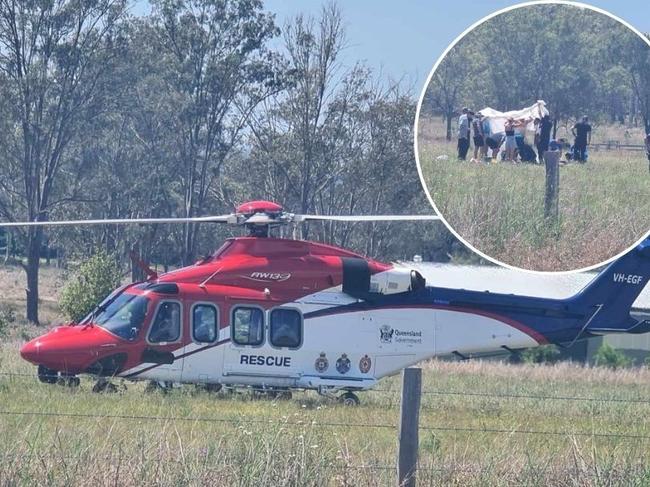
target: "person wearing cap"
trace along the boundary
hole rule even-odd
[[[469,137],[470,131],[470,118],[469,114],[470,112],[469,108],[464,107],[458,121],[458,143],[457,147],[458,151],[458,159],[465,161],[470,145],[470,141]]]

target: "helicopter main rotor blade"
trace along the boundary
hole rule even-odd
[[[20,222],[0,222],[0,227],[19,227],[42,226],[61,226],[84,225],[121,224],[139,224],[146,223],[151,224],[174,223],[200,223],[204,222],[213,223],[236,223],[236,216],[232,215],[223,215],[219,216],[195,217],[163,218],[145,218],[123,219],[105,219],[83,220],[38,221]]]
[[[377,222],[384,221],[388,222],[393,221],[433,221],[441,219],[436,215],[345,215],[341,216],[335,215],[295,215],[294,221],[298,222],[307,221],[330,221],[353,222]]]

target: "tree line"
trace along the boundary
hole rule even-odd
[[[600,123],[615,123],[644,127],[650,133],[650,45],[632,31],[612,18],[589,9],[566,5],[533,5],[500,14],[472,30],[449,52],[431,78],[424,97],[424,112],[440,114],[447,123],[447,139],[452,137],[452,120],[462,106],[472,106],[476,111],[488,106],[503,111],[519,109],[541,99],[545,100],[557,127],[574,122],[585,114]]]
[[[132,16],[126,0],[0,0],[0,217],[5,221],[190,216],[230,213],[241,202],[257,199],[276,200],[292,212],[340,214],[431,212],[417,177],[412,147],[415,100],[399,83],[380,79],[364,64],[345,65],[340,59],[346,44],[344,21],[336,4],[327,4],[316,18],[299,15],[280,27],[259,0],[153,0],[151,14]],[[54,247],[62,258],[81,259],[102,248],[111,253],[126,267],[130,250],[135,250],[143,260],[169,266],[186,265],[217,248],[223,239],[240,231],[209,224],[86,226],[45,229],[40,227],[18,228],[4,234],[6,251],[24,267],[27,278],[27,319],[38,323],[38,280],[40,259]],[[300,236],[345,246],[378,258],[409,258],[416,253],[446,255],[455,248],[454,239],[437,224],[326,224],[303,225]]]

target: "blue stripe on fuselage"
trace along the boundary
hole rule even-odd
[[[577,337],[589,316],[587,311],[569,309],[566,301],[554,299],[445,288],[427,287],[421,290],[391,295],[367,294],[363,301],[324,309],[304,314],[305,319],[336,314],[396,307],[425,307],[456,310],[463,312],[489,313],[507,323],[511,321],[518,322],[543,336],[549,342],[559,343],[572,341]],[[583,333],[583,338],[591,335]]]

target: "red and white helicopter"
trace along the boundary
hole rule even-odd
[[[251,236],[229,239],[211,256],[193,265],[158,276],[151,270],[148,281],[130,284],[117,289],[81,322],[60,326],[22,346],[21,357],[38,366],[38,376],[42,382],[78,384],[78,374],[173,383],[205,384],[210,387],[250,387],[274,394],[309,388],[329,397],[343,390],[342,402],[355,405],[359,401],[354,392],[372,388],[380,380],[424,359],[453,353],[459,356],[528,348],[547,343],[570,343],[578,339],[611,332],[650,332],[650,316],[631,307],[650,276],[650,237],[604,270],[581,292],[567,299],[551,299],[426,286],[425,279],[416,271],[403,266],[381,263],[346,250],[320,243],[268,237],[272,227],[316,220],[365,221],[436,220],[434,215],[342,216],[295,215],[273,202],[257,201],[240,205],[234,214],[214,217],[190,218],[4,223],[0,226],[192,222],[221,222],[247,226]],[[111,384],[104,378],[94,388],[102,391]]]

